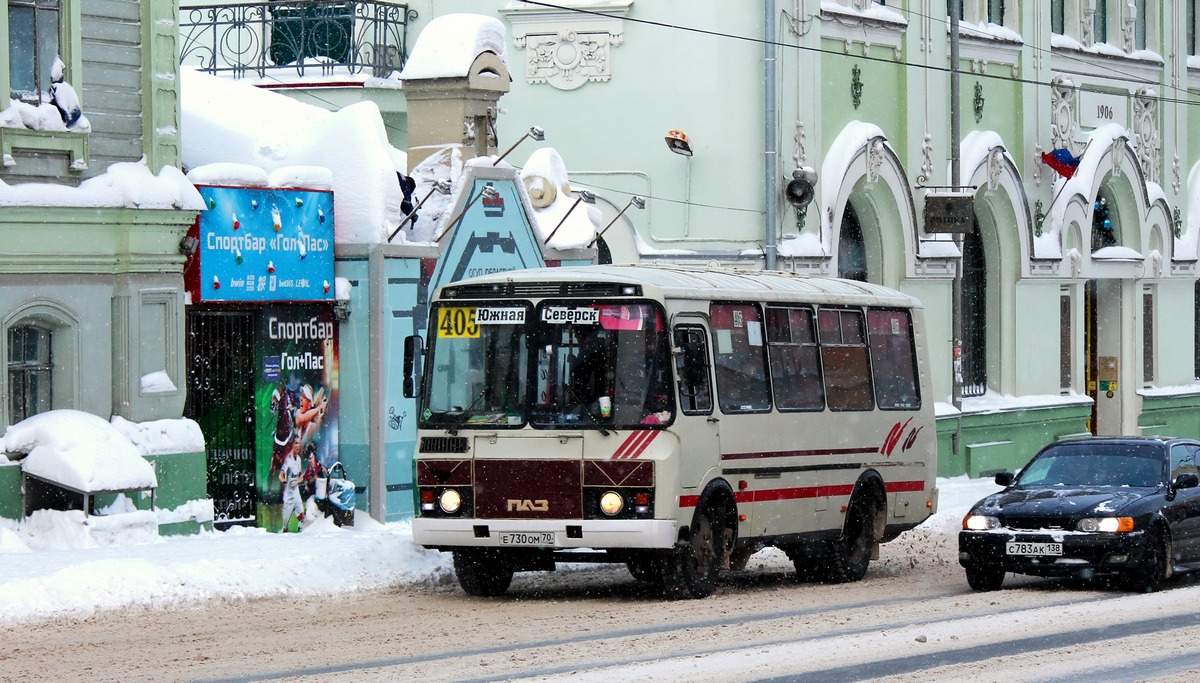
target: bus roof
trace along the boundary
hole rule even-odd
[[[560,295],[544,285],[556,282],[569,283],[612,283],[641,285],[645,296],[669,299],[723,299],[727,300],[792,301],[799,299],[814,303],[835,302],[865,305],[884,305],[909,308],[921,308],[917,299],[894,289],[871,283],[821,276],[796,274],[787,272],[656,263],[629,265],[600,265],[521,269],[464,279],[442,287],[437,295],[447,288],[500,283],[543,285],[529,291],[529,298]]]

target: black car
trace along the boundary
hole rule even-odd
[[[998,590],[1007,572],[1050,577],[1116,577],[1132,590],[1157,591],[1172,573],[1200,566],[1200,441],[1157,437],[1095,437],[1058,441],[1043,448],[1016,476],[1006,472],[996,475],[996,482],[1006,488],[979,501],[964,518],[959,536],[959,559],[974,590]]]

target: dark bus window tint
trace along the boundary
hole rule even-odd
[[[680,326],[675,329],[675,346],[680,350],[675,359],[678,381],[679,403],[680,409],[686,414],[708,414],[712,412],[712,398],[707,340],[703,328],[696,326]]]
[[[758,308],[751,304],[714,304],[710,308],[712,327],[718,401],[721,410],[727,413],[768,411],[771,405],[767,379],[764,332],[761,315]]]
[[[888,310],[869,310],[867,316],[871,362],[874,378],[876,402],[881,409],[916,409],[920,407],[920,400],[910,317],[908,311]]]
[[[868,352],[863,335],[862,312],[857,310],[822,309],[818,315],[823,374],[828,407],[832,410],[871,410],[874,406],[872,385],[868,360]]]
[[[820,362],[812,311],[808,309],[767,308],[767,333],[772,387],[776,406],[781,410],[820,410],[825,406],[820,371]]]

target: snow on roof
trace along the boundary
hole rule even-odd
[[[475,14],[455,13],[440,16],[431,20],[421,32],[411,54],[399,77],[403,80],[466,77],[476,58],[484,52],[494,52],[508,66],[504,26],[497,18]]]
[[[21,461],[21,468],[29,474],[84,492],[110,491],[158,487],[153,467],[117,427],[102,418],[81,411],[60,409],[37,414],[8,427],[0,441],[0,453],[28,453]]]
[[[86,180],[77,187],[46,183],[24,183],[9,185],[0,180],[0,206],[114,207],[121,208],[203,210],[204,204],[200,195],[176,167],[164,167],[156,176],[152,174],[144,160],[136,162],[121,162],[110,165],[106,173]]]
[[[260,168],[267,172],[269,186],[333,189],[335,196],[335,243],[381,243],[404,215],[400,208],[402,193],[395,176],[405,156],[388,142],[385,126],[376,102],[359,102],[332,113],[286,96],[189,69],[181,69],[183,163],[194,181],[217,183],[212,180],[237,181],[239,172],[260,180],[246,185],[261,185],[261,174],[229,167],[230,163]],[[326,175],[312,167],[326,169]]]
[[[134,446],[142,456],[164,454],[201,452],[205,450],[204,437],[198,423],[186,418],[157,420],[139,423],[131,422],[119,416],[112,416],[111,425]]]

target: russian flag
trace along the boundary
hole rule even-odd
[[[1047,153],[1043,153],[1041,157],[1044,164],[1049,165],[1052,169],[1065,178],[1071,178],[1076,170],[1080,163],[1080,159],[1073,156],[1068,149],[1060,148]]]

